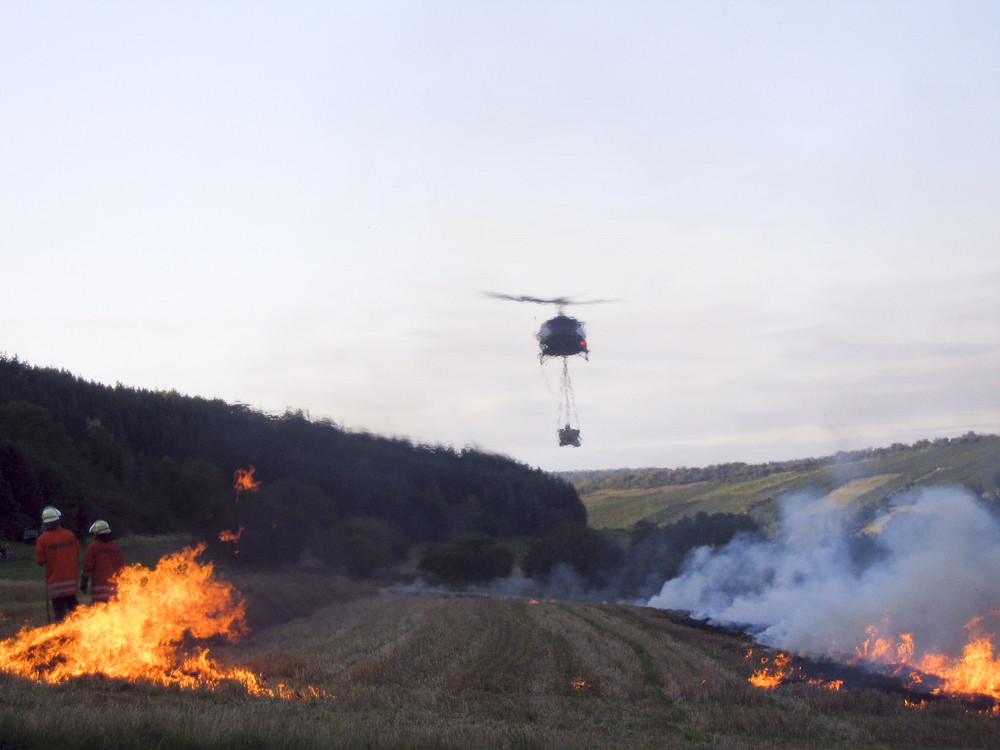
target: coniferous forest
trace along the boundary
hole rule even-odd
[[[240,563],[277,564],[299,560],[305,549],[320,561],[362,576],[404,558],[412,545],[441,544],[464,538],[542,537],[558,529],[586,527],[586,511],[573,486],[566,481],[513,460],[468,449],[413,444],[406,440],[344,430],[326,420],[312,420],[299,411],[276,416],[226,401],[87,382],[66,371],[38,367],[0,355],[0,539],[21,539],[25,529],[38,528],[40,509],[51,504],[62,510],[64,525],[82,534],[97,517],[108,521],[117,533],[150,534],[186,533],[206,543],[218,555],[238,550]],[[234,488],[234,475],[252,470],[253,492]],[[219,538],[239,538],[238,547]]]

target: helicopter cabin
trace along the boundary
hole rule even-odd
[[[582,354],[586,356],[589,352],[587,345],[585,331],[582,323],[576,319],[565,315],[560,315],[545,322],[541,327],[537,335],[540,347],[540,357],[559,356],[571,356]]]

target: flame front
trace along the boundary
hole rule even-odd
[[[997,702],[997,711],[1000,711],[1000,657],[996,653],[994,642],[996,633],[985,633],[981,629],[983,616],[972,619],[965,627],[970,636],[960,658],[937,653],[927,653],[917,658],[913,634],[905,633],[896,635],[890,634],[888,620],[880,626],[869,626],[866,630],[867,636],[852,656],[831,654],[832,658],[854,665],[863,665],[903,679],[908,689],[918,689],[931,694],[947,696],[986,696]],[[790,680],[805,679],[798,668],[791,666],[791,655],[779,652],[772,658],[761,658],[762,668],[752,674],[749,681],[757,687],[774,688]],[[843,687],[843,681],[824,682],[819,680],[807,680],[812,683],[839,690]],[[754,655],[752,649],[746,656],[750,658]]]
[[[871,639],[858,651],[859,660],[890,667],[895,674],[916,670],[910,677],[910,687],[914,686],[923,681],[921,675],[932,675],[940,681],[940,686],[934,689],[932,693],[947,695],[983,695],[1000,701],[1000,660],[995,653],[994,642],[995,634],[981,632],[981,623],[984,618],[980,615],[965,626],[970,635],[960,658],[930,652],[914,659],[913,635],[879,636],[875,627],[868,628]]]
[[[208,650],[184,648],[192,640],[221,636],[234,641],[246,633],[245,604],[231,585],[214,579],[212,564],[200,564],[194,559],[204,550],[204,544],[164,557],[152,571],[139,564],[127,567],[119,574],[117,596],[111,602],[78,607],[62,622],[36,628],[23,628],[17,636],[0,641],[0,671],[46,683],[59,683],[78,676],[97,674],[132,681],[140,680],[184,688],[215,687],[224,682],[239,682],[250,694],[291,698],[295,692],[280,684],[275,690],[265,687],[258,676],[246,669],[223,666],[210,659]],[[306,694],[317,698],[319,692],[309,688]]]

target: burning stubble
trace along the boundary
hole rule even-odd
[[[204,548],[202,544],[165,557],[151,570],[141,565],[130,565],[119,574],[117,598],[107,603],[78,608],[62,622],[36,628],[25,628],[16,636],[0,642],[0,671],[46,683],[57,683],[87,675],[101,675],[111,678],[189,688],[214,688],[223,683],[241,684],[249,694],[284,698],[321,696],[316,690],[294,691],[283,684],[271,689],[249,670],[221,665],[210,657],[208,650],[191,644],[213,638],[235,641],[247,632],[244,601],[231,585],[214,577],[213,565],[196,560]]]
[[[1000,618],[995,611],[1000,605],[1000,523],[974,496],[962,488],[937,488],[913,492],[896,498],[889,508],[862,532],[870,547],[879,551],[859,563],[845,509],[830,500],[796,496],[785,500],[779,537],[768,542],[739,537],[719,550],[700,548],[692,553],[681,575],[666,582],[649,606],[687,610],[715,624],[745,628],[761,643],[793,654],[867,666],[880,672],[933,676],[938,693],[988,695],[1000,701],[1000,661],[994,653],[995,634]]]

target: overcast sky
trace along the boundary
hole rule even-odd
[[[796,458],[1000,428],[1000,4],[989,1],[556,1],[76,2],[6,0],[0,4],[0,352],[98,382],[224,399],[279,414],[297,408],[350,429],[497,452],[548,470],[689,465]],[[616,301],[566,310],[586,322],[592,357],[570,359],[582,447],[558,447],[560,360],[540,366],[534,334],[555,309],[488,298],[487,292]]]

